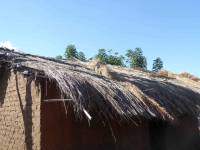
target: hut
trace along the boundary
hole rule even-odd
[[[200,86],[199,81],[195,81],[177,76],[161,75],[146,71],[137,70],[103,64],[97,61],[89,62],[81,62],[77,60],[59,60],[18,52],[4,48],[0,48],[0,150],[76,150],[80,149],[87,150],[170,150],[200,150],[200,141],[198,127],[198,121],[200,101]]]

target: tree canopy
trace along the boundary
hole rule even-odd
[[[78,55],[75,45],[70,44],[70,45],[67,46],[65,50],[65,56],[67,59],[76,58],[77,58]]]
[[[143,56],[143,52],[141,48],[135,48],[135,50],[130,49],[128,50],[127,51],[126,55],[128,59],[128,63],[129,62],[131,67],[136,68],[148,69],[147,68],[147,61],[145,56]]]
[[[105,63],[107,63],[107,56],[108,58],[106,50],[102,48],[103,49],[99,49],[97,54],[96,54],[95,58],[100,60],[101,61]]]
[[[86,59],[85,54],[81,51],[79,52],[78,53],[77,58],[82,61],[86,61]]]
[[[113,53],[112,50],[107,50],[103,48],[99,49],[96,55],[95,54],[95,58],[106,64],[121,66],[124,66],[128,65],[133,68],[140,68],[142,69],[147,70],[147,60],[145,56],[143,55],[143,51],[142,49],[137,47],[138,48],[132,49],[128,49],[125,55],[119,55],[117,52]],[[75,45],[71,44],[66,47],[64,55],[66,59],[76,58],[82,61],[86,61],[87,59],[83,51],[77,51]],[[158,72],[162,67],[163,69],[163,62],[160,57],[157,57],[153,62],[153,66],[152,70],[155,72]],[[57,57],[56,55],[56,59],[63,59],[62,55],[58,55]]]
[[[99,49],[97,55],[96,54],[95,58],[98,59],[103,62],[107,64],[122,66],[124,66],[124,57],[122,55],[118,55],[118,53],[116,53],[112,54],[111,52],[112,50],[107,51],[104,49]]]
[[[161,58],[159,57],[157,57],[153,62],[153,66],[152,71],[157,72],[163,68],[163,62]]]
[[[86,61],[86,59],[85,54],[81,51],[78,52],[75,46],[75,45],[70,44],[70,45],[67,46],[65,50],[65,54],[64,54],[66,59],[76,58],[82,61]]]
[[[58,55],[54,58],[59,59],[63,59],[63,56],[62,55]]]
[[[112,65],[125,66],[123,62],[124,58],[121,54],[120,56],[114,55],[108,55],[108,58],[107,63]]]

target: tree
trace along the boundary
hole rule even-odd
[[[100,60],[101,61],[105,63],[107,63],[107,57],[108,57],[105,49],[99,49],[97,55],[96,54],[95,58]]]
[[[76,58],[82,61],[85,61],[86,59],[85,54],[84,53],[80,51],[81,52],[78,52],[75,46],[75,45],[70,44],[70,45],[67,46],[65,50],[65,55],[64,53],[65,58],[69,59],[74,58]],[[57,57],[60,58],[60,56]]]
[[[113,54],[112,55],[112,50],[107,50],[107,51],[104,49],[99,49],[98,54],[94,57],[97,59],[98,59],[103,62],[107,64],[122,66],[126,66],[124,64],[124,58],[121,54],[119,57],[117,52]]]
[[[75,45],[70,44],[70,45],[67,46],[65,52],[65,57],[68,59],[73,58],[77,58],[77,54],[78,56],[77,51]]]
[[[153,62],[153,66],[152,70],[155,72],[157,72],[163,68],[163,62],[161,58],[159,57],[157,57]]]
[[[136,68],[148,69],[147,68],[147,61],[145,56],[143,56],[143,52],[141,48],[135,48],[135,50],[130,49],[128,50],[127,51],[126,55],[128,58],[128,62],[129,62],[131,67]]]
[[[108,55],[107,62],[107,64],[116,65],[121,66],[125,66],[123,60],[124,62],[124,57],[122,55],[118,56],[115,52],[115,55]]]
[[[78,51],[78,56],[77,56],[79,60],[84,61],[86,61],[86,58],[84,53],[80,51],[79,53]]]
[[[59,55],[54,58],[58,59],[63,59],[63,56],[61,55]]]

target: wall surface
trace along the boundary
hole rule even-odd
[[[131,123],[129,124],[125,124],[123,123],[120,125],[115,122],[111,122],[112,130],[108,125],[104,126],[100,120],[92,120],[89,125],[86,119],[81,121],[75,117],[72,109],[70,105],[68,107],[67,117],[66,118],[65,110],[62,103],[56,102],[47,103],[43,102],[42,105],[42,137],[41,142],[42,140],[42,150],[150,150],[149,143],[148,124],[143,123],[137,126]]]
[[[5,70],[1,69],[0,74],[0,150],[40,150],[40,95],[39,88],[36,88],[35,82],[28,79],[19,74],[10,73]]]
[[[42,87],[42,93],[41,116],[41,150],[150,150],[149,143],[149,139],[148,124],[146,121],[142,121],[136,125],[132,122],[118,124],[115,118],[110,123],[110,127],[107,123],[103,124],[99,117],[95,117],[95,113],[89,112],[93,118],[89,124],[87,119],[85,118],[81,121],[77,118],[72,107],[72,105],[66,102],[67,111],[67,115],[62,101],[58,102],[55,101],[49,102],[43,100],[58,99],[60,95],[56,86],[52,83],[47,82],[43,82]]]
[[[72,106],[69,102],[66,102],[67,110],[67,115],[62,101],[48,101],[51,99],[55,100],[60,98],[60,94],[58,89],[54,83],[49,83],[46,79],[46,82],[42,81],[42,88],[41,95],[42,99],[41,106],[41,150],[109,150],[200,150],[199,143],[198,124],[197,119],[190,116],[182,118],[176,121],[179,124],[172,124],[159,119],[153,119],[150,121],[141,120],[141,122],[136,125],[133,123],[121,123],[120,126],[114,118],[110,123],[110,127],[107,125],[103,125],[101,120],[93,114],[89,112],[93,118],[89,125],[88,122],[85,118],[81,121],[75,116]]]
[[[168,126],[165,130],[165,138],[166,144],[165,142],[166,150],[199,150],[200,148],[200,137],[198,129],[198,120],[195,118],[191,116],[186,116],[179,118],[179,123],[173,126]]]
[[[164,122],[160,120],[154,120],[150,122],[149,126],[150,136],[151,150],[200,150],[200,137],[198,129],[198,123],[197,119],[191,116],[184,115],[184,117],[181,117],[176,120],[177,121],[172,123],[174,124],[168,122]]]

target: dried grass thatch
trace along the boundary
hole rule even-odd
[[[179,76],[180,77],[187,78],[192,80],[198,82],[200,81],[200,78],[197,77],[187,72],[182,72],[184,73],[180,73]]]
[[[124,119],[130,119],[133,117],[146,117],[144,118],[158,117],[164,119],[169,119],[171,120],[181,115],[187,114],[197,116],[197,109],[200,104],[200,87],[194,86],[192,84],[188,85],[183,81],[176,79],[165,79],[155,76],[151,76],[152,72],[147,72],[114,66],[107,65],[96,62],[97,63],[74,61],[62,61],[54,59],[16,52],[6,49],[0,48],[0,64],[7,63],[10,67],[12,69],[27,75],[37,77],[45,77],[56,82],[63,96],[70,98],[76,112],[87,111],[85,112],[93,113],[90,111],[95,111],[100,117],[105,119],[112,118],[116,116],[120,116]]]

